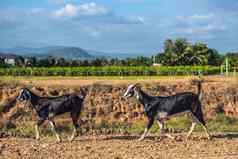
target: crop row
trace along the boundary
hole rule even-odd
[[[161,67],[145,66],[136,67],[130,66],[101,66],[99,67],[36,67],[32,68],[30,67],[22,68],[18,67],[6,68],[0,68],[0,76],[145,76],[168,75],[187,75],[200,74],[200,73],[208,75],[214,74],[218,74],[220,71],[219,67],[209,66],[159,66]]]

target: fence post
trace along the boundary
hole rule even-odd
[[[224,72],[223,71],[223,65],[221,65],[220,68],[220,73],[222,76]]]
[[[227,56],[226,58],[226,76],[228,76],[229,72],[229,61]]]
[[[236,76],[236,67],[234,67],[233,76]]]

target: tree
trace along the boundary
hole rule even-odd
[[[62,57],[58,59],[56,63],[57,63],[57,66],[59,66],[63,67],[68,65],[66,61],[63,57]]]
[[[197,43],[193,45],[193,50],[194,56],[189,60],[194,60],[197,62],[195,63],[193,64],[200,65],[207,65],[208,63],[208,51],[209,49],[206,44],[201,43]]]
[[[22,56],[18,56],[18,58],[17,56],[15,60],[16,66],[21,67],[25,67],[25,61],[23,57]]]
[[[189,44],[186,39],[182,38],[179,38],[175,40],[174,45],[174,51],[176,55],[175,64],[178,65],[185,65],[186,63],[185,58],[186,60],[186,50],[189,46]]]
[[[228,53],[227,52],[226,57],[228,57],[230,62],[231,66],[238,66],[238,53]]]
[[[215,49],[208,49],[208,65],[213,65],[218,66],[222,64],[223,59],[222,55],[219,55],[218,51]]]
[[[162,64],[167,65],[175,65],[175,60],[176,62],[177,57],[174,51],[174,44],[172,40],[171,39],[167,39],[164,43],[164,63]]]
[[[186,39],[182,38],[179,38],[174,41],[170,39],[167,39],[164,43],[164,52],[156,55],[157,59],[159,56],[160,61],[163,65],[167,65],[171,66],[178,65],[217,65],[221,64],[222,58],[215,49],[212,49],[208,48],[206,44],[202,43],[197,43],[193,44],[189,43]]]
[[[54,57],[50,56],[48,56],[47,59],[48,67],[56,66],[55,65],[56,61]]]
[[[37,65],[37,61],[36,57],[30,57],[26,59],[25,60],[25,65],[28,67],[35,67]]]
[[[0,67],[5,67],[5,62],[3,58],[0,58]]]

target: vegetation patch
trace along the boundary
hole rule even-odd
[[[116,122],[110,123],[107,121],[103,121],[99,124],[87,125],[83,125],[80,131],[83,135],[98,135],[103,134],[101,135],[110,134],[139,134],[143,133],[145,126],[145,121],[139,121],[128,123],[130,122]],[[220,132],[238,132],[238,119],[231,118],[224,115],[220,114],[213,120],[208,121],[207,124],[208,130],[213,133]],[[173,118],[165,122],[165,130],[169,133],[187,133],[191,125],[191,121],[189,117],[185,116],[181,117],[177,117]],[[0,137],[8,136],[21,137],[30,137],[34,138],[35,134],[35,130],[32,122],[26,122],[20,126],[10,129],[0,129]],[[72,131],[72,124],[66,124],[64,121],[63,123],[57,122],[57,128],[61,135],[67,136],[71,135]],[[48,124],[44,124],[44,126],[40,128],[41,136],[44,137],[50,137],[54,136],[49,127]],[[160,130],[157,124],[155,122],[150,131],[151,134],[159,134]],[[194,131],[197,132],[204,132],[200,124],[197,124]]]

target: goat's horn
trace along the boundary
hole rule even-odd
[[[134,87],[136,87],[140,85],[141,84],[138,83],[134,84]]]

